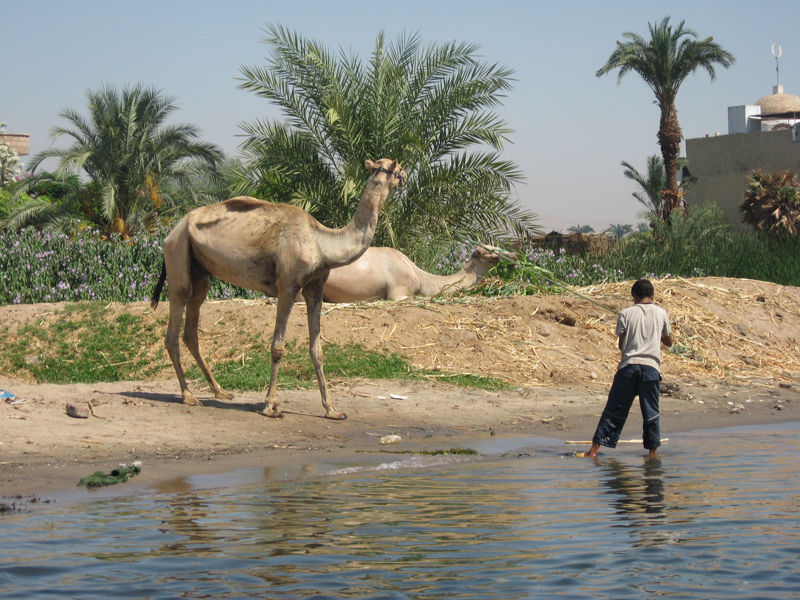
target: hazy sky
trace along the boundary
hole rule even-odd
[[[425,42],[460,41],[480,44],[483,60],[514,69],[516,84],[498,111],[514,131],[505,155],[519,164],[527,180],[515,190],[520,203],[539,214],[542,226],[564,230],[572,224],[592,224],[598,231],[610,223],[635,223],[641,207],[631,195],[637,186],[622,176],[622,159],[643,170],[647,156],[659,152],[656,140],[659,116],[651,90],[633,73],[617,85],[615,73],[598,79],[594,73],[605,63],[623,32],[632,31],[647,37],[647,24],[669,15],[675,25],[682,20],[702,38],[711,36],[738,59],[731,69],[718,69],[715,83],[702,71],[684,81],[676,101],[685,138],[727,133],[727,106],[752,103],[772,92],[777,70],[770,46],[777,41],[783,47],[779,74],[786,93],[800,94],[800,4],[799,0],[743,1],[551,1],[403,0],[399,2],[272,0],[163,0],[93,1],[0,0],[2,31],[0,50],[4,70],[0,84],[0,121],[7,121],[6,132],[30,133],[31,156],[51,146],[51,128],[68,123],[57,115],[66,107],[86,114],[85,91],[108,83],[120,87],[140,82],[175,97],[180,108],[172,120],[199,126],[204,140],[218,144],[228,155],[235,155],[242,140],[239,123],[279,115],[267,102],[237,88],[240,66],[264,64],[269,48],[261,42],[265,23],[280,24],[333,49],[353,50],[366,60],[381,29],[393,41],[400,32],[418,32]]]

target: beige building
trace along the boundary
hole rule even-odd
[[[732,224],[744,227],[739,210],[746,188],[746,179],[749,173],[760,168],[767,172],[791,170],[800,175],[800,97],[783,93],[783,87],[778,85],[773,88],[773,94],[760,99],[753,105],[728,107],[728,134],[686,140],[686,154],[689,161],[689,172],[698,178],[698,182],[686,193],[686,200],[690,208],[708,202],[715,202],[720,206],[726,219]]]
[[[18,156],[24,156],[29,154],[29,134],[13,133],[0,133],[0,139],[11,149],[17,152]]]

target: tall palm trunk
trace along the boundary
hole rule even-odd
[[[682,195],[678,187],[677,174],[680,145],[683,135],[677,117],[677,110],[673,102],[662,106],[658,139],[661,150],[666,176],[666,188],[661,192],[664,199],[662,207],[662,219],[668,222],[672,212],[681,205],[681,199]]]

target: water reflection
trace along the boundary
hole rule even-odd
[[[632,521],[641,522],[641,515],[662,515],[664,508],[664,473],[661,458],[644,458],[641,467],[634,467],[614,458],[597,461],[598,466],[603,472],[605,477],[602,481],[608,488],[612,504],[618,508],[617,512],[630,517]]]
[[[249,545],[258,541],[248,539],[248,532],[259,530],[271,532],[281,531],[277,538],[293,535],[290,528],[283,525],[303,521],[300,515],[306,515],[320,499],[315,497],[307,498],[302,494],[297,498],[300,507],[284,500],[286,487],[297,488],[300,482],[276,483],[288,476],[302,480],[314,477],[320,471],[317,463],[306,463],[286,469],[269,467],[251,468],[227,475],[228,479],[248,482],[245,488],[232,488],[209,492],[198,488],[198,477],[160,482],[154,486],[160,497],[155,501],[158,509],[153,516],[161,521],[158,530],[163,534],[160,539],[163,543],[142,554],[140,558],[162,556],[213,556],[218,555],[233,545]],[[273,547],[271,553],[282,554],[282,550]],[[258,489],[257,495],[244,491]]]
[[[615,527],[628,527],[638,536],[638,541],[633,542],[634,547],[658,546],[667,543],[675,543],[679,540],[674,532],[668,531],[669,524],[663,522],[667,519],[665,493],[665,478],[664,465],[661,458],[643,457],[640,465],[630,464],[614,458],[605,458],[594,462],[603,474],[601,481],[607,489],[606,494],[617,516]]]

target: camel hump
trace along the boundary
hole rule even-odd
[[[222,202],[222,204],[229,212],[247,212],[261,208],[266,204],[270,204],[269,202],[252,197],[246,196],[238,196],[240,197],[235,197]]]

